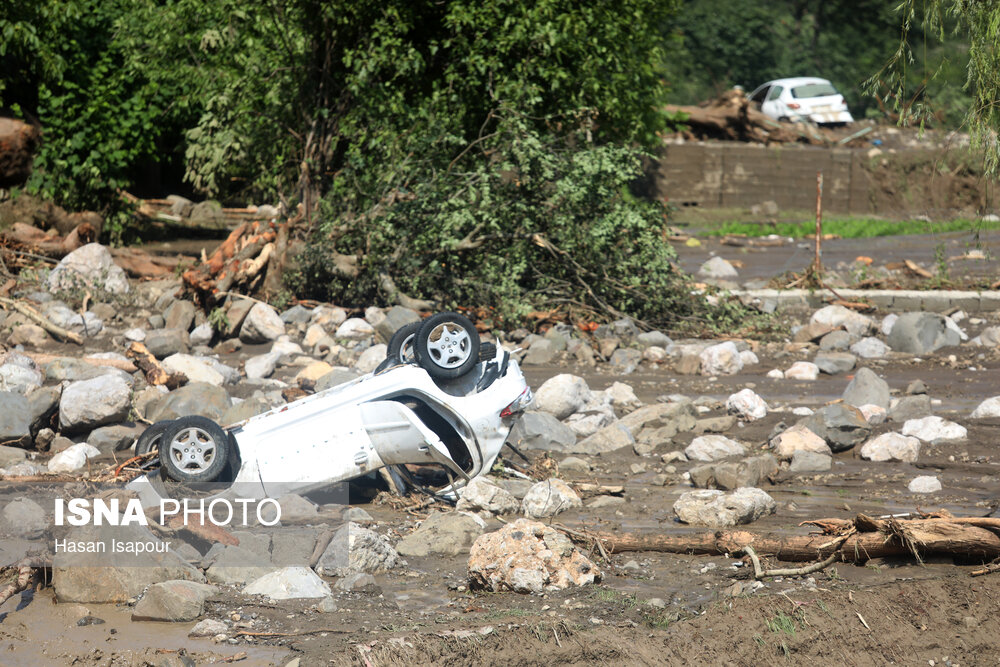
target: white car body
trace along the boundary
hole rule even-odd
[[[814,77],[797,77],[776,80],[765,83],[748,95],[748,99],[759,108],[761,112],[777,120],[801,121],[806,120],[819,124],[837,124],[852,123],[853,119],[842,96],[828,80]]]
[[[231,436],[235,473],[212,498],[277,498],[290,493],[303,493],[333,486],[393,465],[398,474],[407,475],[404,464],[438,464],[450,472],[451,483],[439,491],[441,495],[455,499],[457,490],[473,478],[490,470],[508,435],[516,414],[529,406],[533,396],[516,361],[501,348],[494,359],[481,360],[473,373],[449,382],[436,382],[417,364],[399,364],[278,407],[226,428]],[[169,497],[157,470],[130,483],[128,487],[138,492],[144,507]],[[503,373],[488,386],[478,391],[476,384],[491,362]]]

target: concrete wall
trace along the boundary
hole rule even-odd
[[[862,165],[865,155],[863,151],[848,149],[829,149],[799,145],[766,146],[757,144],[723,143],[687,143],[666,145],[653,167],[651,182],[654,197],[667,199],[679,207],[696,206],[711,208],[747,208],[768,200],[774,200],[781,209],[814,209],[816,196],[816,171],[822,171],[824,176],[823,209],[828,212],[859,214],[871,212],[868,175]]]

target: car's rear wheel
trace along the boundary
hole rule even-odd
[[[415,361],[415,348],[414,344],[417,334],[422,322],[415,322],[406,325],[397,330],[390,339],[387,350],[387,358],[394,358],[403,363],[411,363]]]
[[[226,466],[229,454],[229,437],[220,426],[208,418],[197,416],[177,418],[163,433],[159,444],[161,467],[164,474],[171,479],[181,483],[211,482],[219,478]]]
[[[414,344],[417,363],[433,377],[443,379],[451,379],[460,377],[473,369],[479,361],[480,347],[479,335],[472,322],[467,318],[457,313],[450,312],[433,315],[424,320],[417,332]]]

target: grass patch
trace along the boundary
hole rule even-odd
[[[836,235],[842,238],[865,238],[885,236],[940,233],[996,229],[1000,229],[1000,223],[965,219],[936,222],[930,222],[918,220],[896,221],[870,218],[852,218],[831,218],[823,221],[823,233]],[[756,237],[776,234],[784,237],[801,238],[815,233],[815,220],[767,224],[748,222],[726,222],[717,228],[706,230],[708,236],[721,236],[733,234]]]
[[[769,631],[775,634],[784,634],[793,637],[795,636],[797,627],[794,618],[782,612],[778,612],[778,614],[772,618],[767,620],[766,624]]]
[[[513,608],[506,609],[498,609],[487,612],[482,618],[487,621],[499,620],[507,618],[518,617],[536,616],[540,613],[531,609]]]

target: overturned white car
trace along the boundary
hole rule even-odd
[[[400,329],[389,343],[386,360],[372,373],[223,428],[207,418],[194,416],[153,424],[136,443],[136,455],[158,450],[159,469],[134,480],[128,487],[138,492],[145,506],[170,496],[164,481],[211,487],[216,497],[271,498],[317,490],[362,477],[385,467],[392,483],[401,488],[407,486],[450,498],[471,479],[491,469],[516,418],[533,401],[531,392],[516,361],[506,351],[490,343],[480,344],[478,332],[468,319],[456,313],[441,313]],[[439,483],[429,486],[419,473],[429,470]]]

